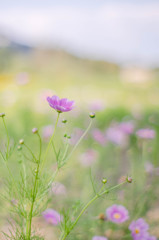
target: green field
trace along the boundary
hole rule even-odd
[[[94,235],[104,236],[111,240],[132,239],[128,226],[134,219],[143,218],[150,226],[150,233],[159,238],[159,231],[158,227],[159,219],[159,190],[158,186],[159,174],[159,71],[155,69],[146,69],[134,67],[123,67],[110,63],[77,58],[63,51],[33,49],[26,53],[10,51],[2,49],[0,53],[0,112],[5,112],[11,147],[15,146],[14,151],[8,163],[15,181],[19,181],[21,177],[20,172],[22,168],[21,154],[17,149],[18,141],[22,138],[35,154],[38,154],[38,141],[31,131],[33,127],[37,127],[42,135],[44,126],[52,125],[54,127],[57,113],[49,107],[45,97],[50,94],[75,100],[76,108],[70,112],[61,114],[55,137],[57,149],[65,150],[66,139],[62,136],[66,133],[72,136],[77,128],[85,130],[90,122],[89,113],[95,110],[96,116],[87,135],[75,150],[66,165],[60,169],[56,181],[62,183],[66,188],[66,195],[60,195],[49,193],[49,201],[47,207],[63,213],[64,209],[73,219],[72,212],[77,209],[74,218],[82,207],[93,195],[93,185],[97,189],[101,188],[103,178],[107,178],[106,188],[118,184],[123,176],[131,176],[133,180],[132,184],[127,183],[116,190],[109,193],[96,200],[85,212],[67,239],[73,240],[92,239]],[[9,188],[7,180],[10,176],[1,158],[0,177],[1,196],[0,201],[0,227],[2,231],[8,232],[9,226],[8,219],[14,225],[12,218],[14,206],[11,201],[16,196]],[[94,129],[99,129],[104,136],[110,127],[117,126],[123,122],[133,122],[134,126],[132,133],[126,136],[126,142],[117,144],[107,139],[103,146],[91,136]],[[106,208],[114,204],[120,204],[128,208],[130,219],[124,223],[118,224],[99,219],[99,214],[105,214]],[[47,223],[39,213],[33,220],[33,231],[49,240],[59,239],[60,228]],[[56,169],[56,160],[54,152],[50,149],[45,170],[51,177]],[[150,139],[142,139],[136,136],[137,130],[145,128],[154,129],[156,138]],[[82,155],[90,149],[95,151],[95,160],[87,167],[81,164]],[[1,152],[5,151],[6,136],[2,121],[0,121],[0,138]],[[29,169],[34,170],[35,165],[25,158],[25,165],[29,184],[31,184],[32,173]],[[43,137],[42,158],[43,158],[47,143]],[[68,120],[67,124],[60,123],[64,117]],[[68,154],[74,146],[69,142]],[[96,109],[95,103],[98,103],[100,109]],[[6,201],[6,196],[11,197],[10,201]],[[5,192],[7,188],[10,192],[10,196]],[[5,235],[1,235],[1,239],[6,239]],[[27,149],[23,152],[28,156]]]

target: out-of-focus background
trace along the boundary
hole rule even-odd
[[[121,191],[116,201],[122,202],[131,212],[131,216],[147,217],[153,225],[152,233],[159,237],[159,233],[156,226],[158,219],[154,212],[159,210],[155,185],[158,181],[159,153],[158,147],[159,141],[159,36],[159,2],[154,0],[79,0],[57,0],[27,0],[6,0],[0,2],[0,112],[6,113],[10,134],[17,142],[19,138],[28,138],[32,127],[37,126],[42,134],[44,142],[48,141],[55,119],[55,114],[48,106],[45,97],[55,95],[75,100],[76,108],[70,113],[64,115],[68,120],[69,126],[67,130],[72,136],[72,141],[70,145],[75,143],[88,123],[89,119],[88,115],[90,111],[96,112],[96,117],[93,128],[81,147],[76,153],[64,176],[61,175],[58,181],[65,183],[68,191],[66,199],[59,200],[57,196],[53,198],[50,207],[60,211],[60,203],[67,206],[71,205],[73,200],[79,199],[84,202],[89,195],[86,185],[83,181],[89,182],[87,173],[89,166],[93,168],[94,175],[100,180],[100,176],[109,177],[113,183],[117,182],[123,174],[131,173],[137,182],[137,186],[126,192],[127,200]],[[87,221],[81,224],[73,239],[90,239],[94,235],[104,235],[112,239],[118,239],[119,234],[123,237],[127,232],[118,228],[118,234],[113,233],[114,226],[106,226],[94,221],[96,216],[113,202],[110,197],[107,203],[96,206],[86,217]],[[7,229],[7,221],[8,215],[4,201],[1,205],[1,229]],[[140,137],[135,133],[141,128],[152,130],[156,133],[152,136]],[[55,229],[49,225],[48,239],[52,239]],[[3,128],[0,124],[0,138],[3,143]],[[48,227],[40,217],[40,224]],[[80,167],[83,172],[83,176],[77,172]],[[145,158],[144,163],[137,160],[141,158]],[[140,200],[145,202],[145,209],[141,204]],[[2,178],[6,174],[3,169]],[[107,230],[112,230],[112,236]],[[75,172],[70,177],[71,171]],[[3,180],[1,184],[3,190]]]

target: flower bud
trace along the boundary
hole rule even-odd
[[[33,134],[35,134],[39,131],[38,130],[37,128],[33,128],[32,131]]]
[[[65,139],[67,136],[67,134],[64,134]]]
[[[95,113],[90,113],[89,116],[91,118],[95,118]]]
[[[127,179],[126,179],[128,183],[132,183],[133,179],[131,177],[127,177]]]
[[[68,120],[64,119],[63,118],[62,123],[67,123],[67,121]]]
[[[20,146],[21,145],[24,144],[24,140],[22,139],[20,140],[19,141]]]
[[[105,178],[103,178],[102,183],[105,184],[107,183],[107,179]]]
[[[0,117],[4,117],[5,115],[5,113],[0,113]]]
[[[66,138],[71,139],[71,136],[69,135],[66,136],[68,137]]]

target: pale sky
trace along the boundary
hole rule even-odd
[[[159,1],[151,0],[65,0],[18,0],[6,0],[0,3],[0,32],[5,33],[13,39],[26,44],[33,45],[56,46],[61,47],[79,56],[98,59],[103,59],[119,63],[128,64],[138,64],[150,66],[159,66]]]

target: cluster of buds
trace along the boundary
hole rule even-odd
[[[68,139],[71,139],[71,136],[67,134],[64,134],[64,137]]]

